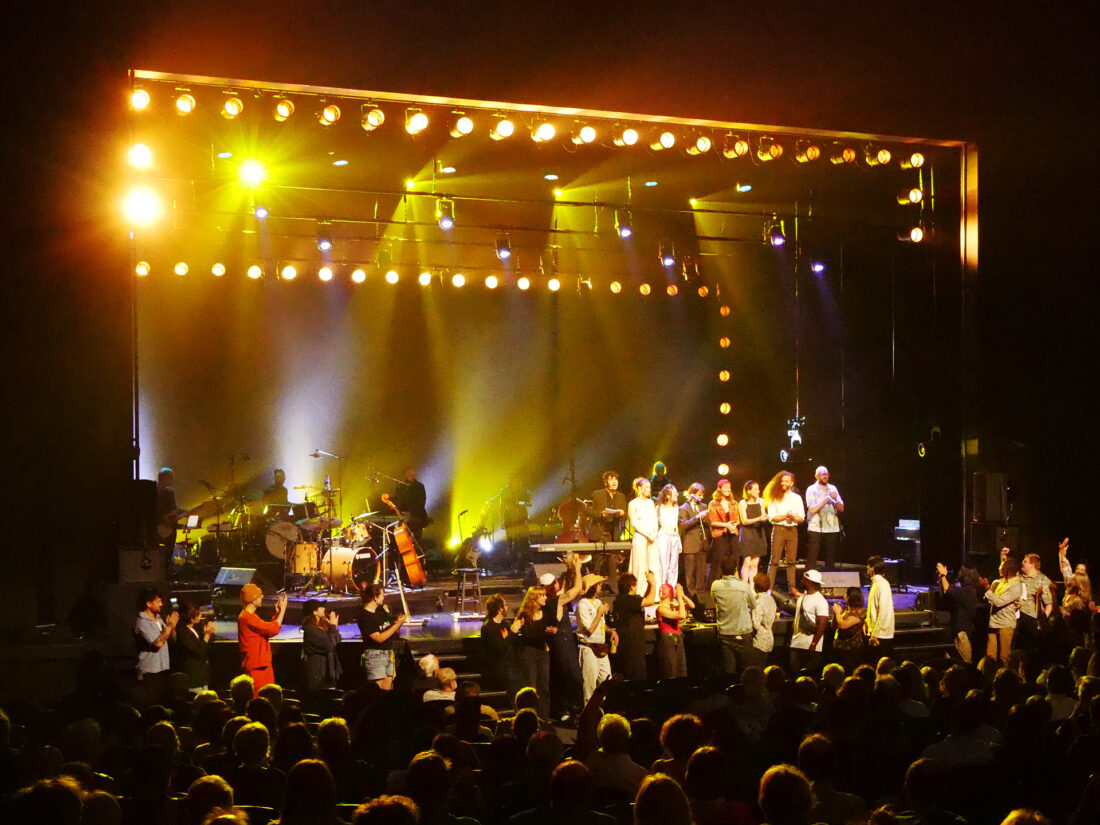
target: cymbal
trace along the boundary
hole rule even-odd
[[[378,514],[381,511],[368,511],[353,517],[352,521],[356,522],[368,519]]]
[[[233,523],[234,522],[225,521],[206,525],[206,530],[209,532],[229,532],[237,529]]]
[[[342,526],[343,523],[341,519],[333,517],[313,517],[298,521],[296,525],[309,532],[337,529]]]

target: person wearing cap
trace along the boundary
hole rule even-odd
[[[867,573],[871,580],[871,584],[865,619],[865,628],[868,645],[875,649],[874,653],[878,657],[891,655],[895,628],[894,611],[891,588],[885,576],[886,564],[881,556],[871,556],[867,563]]]
[[[599,586],[605,579],[604,575],[586,574],[582,580],[583,596],[577,606],[577,633],[579,645],[579,662],[581,671],[583,705],[587,704],[597,685],[611,677],[610,649],[618,643],[617,632],[612,628],[609,639],[605,618],[609,606],[598,597]]]
[[[302,630],[303,636],[303,664],[306,692],[312,692],[335,687],[342,672],[337,653],[337,647],[341,639],[338,626],[339,621],[336,611],[329,611],[327,617],[324,603],[316,599],[309,599],[303,606]]]
[[[824,637],[828,625],[830,613],[828,603],[820,591],[823,579],[821,572],[810,568],[803,573],[802,581],[806,592],[800,593],[796,588],[791,595],[797,595],[794,613],[794,622],[790,644],[790,661],[792,672],[796,673],[805,668],[816,674],[820,668]]]
[[[687,675],[686,655],[684,647],[681,624],[688,616],[687,610],[695,608],[694,604],[684,592],[681,584],[674,585],[665,584],[660,586],[660,601],[657,608],[658,635],[657,640],[657,655],[660,677],[665,678],[683,677]]]
[[[716,610],[717,628],[724,672],[728,674],[737,673],[746,666],[753,640],[753,626],[752,611],[757,603],[753,587],[739,577],[739,566],[737,557],[730,555],[722,559],[722,577],[711,585],[711,596]]]
[[[807,518],[807,549],[806,568],[816,567],[819,554],[823,549],[825,562],[824,570],[833,571],[840,542],[840,528],[839,514],[844,512],[844,503],[836,486],[829,483],[830,474],[828,468],[823,465],[816,468],[815,473],[816,482],[807,489],[805,495],[805,506]]]
[[[259,586],[250,582],[242,587],[241,594],[243,608],[238,617],[238,637],[243,671],[253,679],[254,695],[264,686],[275,682],[273,669],[270,639],[279,633],[287,605],[286,593],[280,594],[273,619],[269,621],[262,620],[256,612],[263,600],[263,592]]]

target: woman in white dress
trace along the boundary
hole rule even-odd
[[[629,572],[637,578],[636,594],[644,597],[646,593],[646,573],[651,570],[658,582],[660,581],[660,567],[656,547],[658,528],[658,520],[656,506],[651,497],[650,480],[640,477],[633,482],[635,498],[628,503],[628,517],[632,532],[632,543]]]
[[[674,587],[678,582],[678,565],[682,547],[679,529],[678,491],[673,484],[666,484],[659,493],[656,506],[658,519],[658,530],[656,546],[660,569],[657,575],[658,584],[668,584]]]

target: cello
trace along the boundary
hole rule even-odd
[[[388,494],[384,494],[380,497],[384,503],[391,508],[398,517],[394,530],[394,539],[407,575],[410,587],[423,587],[427,582],[427,578],[414,541],[408,527],[401,518],[401,514],[398,508],[391,500]]]
[[[576,492],[577,488],[575,476],[575,461],[571,458],[569,464],[569,473],[562,481],[563,486],[568,483],[571,489],[571,498],[557,507],[557,513],[562,523],[563,532],[557,536],[555,543],[579,543],[588,541],[588,532],[589,518],[586,501],[577,498]]]

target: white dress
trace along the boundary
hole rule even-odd
[[[655,503],[650,498],[635,498],[629,502],[628,509],[629,522],[633,530],[632,546],[628,571],[637,578],[636,593],[644,597],[646,592],[646,573],[651,570],[660,584],[660,565],[657,551],[656,538],[658,530],[658,519]],[[650,540],[645,537],[650,535],[654,540]]]

